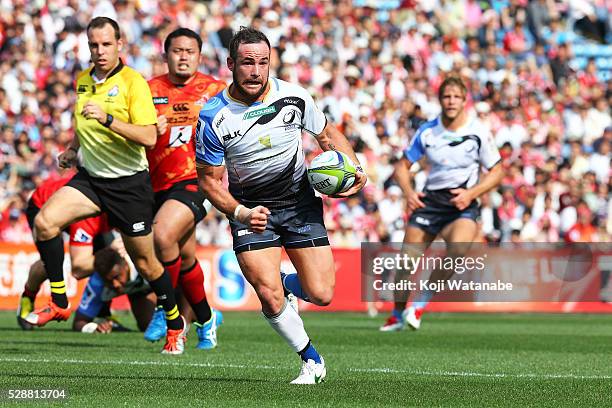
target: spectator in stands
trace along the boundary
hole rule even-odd
[[[198,29],[205,40],[201,71],[226,80],[231,77],[225,66],[228,40],[241,25],[255,25],[266,31],[278,46],[273,51],[271,64],[277,74],[308,86],[331,122],[342,127],[371,174],[374,198],[389,197],[389,164],[422,123],[440,113],[435,93],[445,76],[454,70],[469,79],[473,113],[492,130],[511,180],[522,180],[515,190],[526,199],[493,192],[487,205],[495,215],[513,209],[522,229],[538,225],[536,239],[553,240],[576,223],[576,206],[581,199],[589,203],[599,223],[612,231],[611,202],[609,193],[612,89],[610,32],[603,20],[610,15],[603,2],[534,0],[481,2],[470,0],[445,1],[442,7],[435,2],[402,2],[402,10],[391,10],[391,19],[381,20],[374,1],[370,7],[357,7],[351,0],[294,2],[160,1],[129,2],[105,0],[90,8],[72,6],[79,2],[1,2],[0,9],[0,213],[9,208],[19,208],[24,198],[43,178],[56,177],[55,158],[73,137],[70,112],[75,96],[72,86],[75,72],[89,65],[89,52],[84,27],[93,15],[117,16],[132,48],[123,56],[145,76],[163,74],[162,39],[179,24]],[[214,212],[197,227],[200,243],[227,245],[227,220]],[[361,239],[377,240],[388,236],[386,229],[347,234],[353,245]],[[325,198],[330,223],[339,223],[339,200]],[[526,186],[536,187],[537,194],[529,223],[522,222],[530,199]],[[316,155],[316,149],[306,136],[303,145],[310,159]],[[0,236],[10,224],[9,212],[0,223]],[[594,173],[594,184],[575,183],[577,178],[593,178],[588,172]],[[415,181],[423,180],[427,168],[417,170]],[[495,239],[496,229],[487,226],[487,236]],[[365,194],[358,199],[365,205],[373,196]],[[367,213],[361,225],[372,225]],[[544,213],[544,193],[549,203]],[[12,226],[9,236],[17,237]],[[512,237],[509,229],[503,239]]]

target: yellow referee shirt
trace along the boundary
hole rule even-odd
[[[115,178],[129,176],[148,168],[148,164],[144,147],[123,137],[104,126],[94,119],[86,119],[81,113],[84,106],[89,100],[98,104],[103,111],[124,122],[137,125],[147,125],[156,124],[157,117],[150,90],[146,81],[140,74],[120,61],[119,65],[111,72],[104,82],[98,83],[92,78],[93,67],[79,73],[76,83],[77,101],[74,113],[76,125],[76,133],[79,139],[82,156],[82,165],[92,177]]]

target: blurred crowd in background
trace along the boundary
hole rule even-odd
[[[58,176],[56,157],[74,136],[71,124],[75,74],[90,65],[85,28],[91,17],[104,15],[118,20],[126,44],[122,53],[124,61],[148,78],[164,73],[163,40],[167,34],[180,25],[198,31],[204,40],[201,71],[230,82],[232,77],[226,66],[228,40],[240,26],[252,26],[266,33],[272,45],[271,75],[308,88],[329,119],[350,139],[371,181],[360,195],[345,200],[325,199],[326,223],[334,246],[357,247],[363,241],[401,241],[407,216],[401,191],[393,182],[393,165],[420,125],[441,113],[436,91],[443,78],[450,73],[463,77],[470,91],[468,109],[491,132],[501,152],[505,174],[501,188],[482,197],[482,241],[609,241],[612,233],[612,202],[610,192],[610,162],[612,87],[612,1],[602,0],[403,0],[348,0],[326,1],[302,0],[209,1],[105,0],[0,0],[0,242],[32,242],[23,211],[30,193],[42,180]],[[197,236],[201,244],[231,245],[226,218],[214,211],[198,225]],[[310,161],[319,151],[315,139],[304,135],[304,148]],[[415,183],[422,189],[428,169],[415,164]]]

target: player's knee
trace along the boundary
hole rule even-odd
[[[195,254],[181,254],[181,258],[182,270],[185,268],[189,267],[194,266],[197,260],[196,259]]]
[[[282,309],[284,303],[284,299],[283,295],[282,290],[275,290],[272,288],[262,286],[257,289],[264,313],[269,315],[273,315],[279,313]]]
[[[149,281],[154,280],[160,277],[163,272],[163,268],[159,262],[154,258],[143,256],[135,256],[132,260],[137,270],[145,279]]]
[[[53,238],[59,234],[59,227],[55,226],[53,222],[42,212],[41,212],[35,217],[34,224],[36,239],[40,241],[44,241]]]
[[[332,285],[331,287],[318,288],[312,291],[313,293],[309,295],[309,300],[313,303],[319,306],[326,306],[330,304],[333,298],[334,289]]]
[[[154,242],[157,249],[162,251],[171,247],[177,244],[176,238],[168,231],[163,227],[157,227],[157,225],[154,229]]]

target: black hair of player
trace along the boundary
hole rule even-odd
[[[164,51],[167,55],[171,44],[171,41],[176,38],[184,36],[185,37],[192,38],[196,40],[198,44],[198,51],[201,52],[203,42],[201,36],[194,31],[187,28],[181,27],[171,32],[166,38],[164,42]]]
[[[96,252],[94,259],[94,270],[104,276],[108,275],[116,265],[122,265],[126,262],[124,258],[120,255],[118,251],[110,247],[106,247]]]
[[[229,45],[229,53],[232,60],[236,61],[238,54],[238,49],[241,44],[255,44],[263,42],[271,49],[270,43],[268,39],[264,33],[254,28],[250,27],[241,27],[239,31],[231,38]]]

